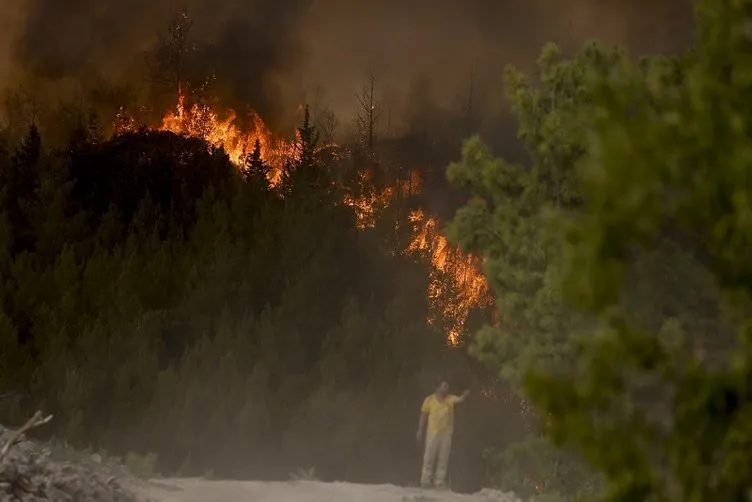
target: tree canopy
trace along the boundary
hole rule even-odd
[[[542,414],[547,431],[558,444],[573,446],[606,480],[606,500],[746,500],[751,456],[749,318],[748,223],[749,201],[750,70],[749,1],[699,1],[697,6],[697,43],[686,55],[630,60],[624,52],[590,44],[569,60],[558,59],[552,46],[543,50],[537,82],[523,85],[517,73],[508,73],[509,94],[532,165],[515,166],[496,158],[478,137],[466,141],[461,161],[449,167],[450,180],[473,191],[474,199],[457,213],[450,234],[467,249],[482,253],[499,306],[499,326],[480,331],[473,350],[505,375],[515,376]]]

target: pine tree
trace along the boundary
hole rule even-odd
[[[75,158],[88,151],[89,146],[89,131],[85,128],[81,122],[78,122],[69,135],[67,141],[67,152],[70,158]]]
[[[36,166],[41,154],[41,136],[36,125],[32,123],[29,127],[27,134],[22,141],[13,158],[13,162],[18,166],[21,167],[25,166],[31,169]]]
[[[462,160],[449,166],[448,177],[456,184],[473,189],[479,197],[459,212],[447,230],[449,236],[469,250],[486,255],[486,273],[498,298],[497,304],[503,320],[500,326],[483,328],[476,337],[472,349],[476,355],[500,368],[503,376],[520,386],[525,373],[533,367],[571,364],[572,352],[569,333],[578,319],[557,296],[559,246],[552,243],[546,233],[546,210],[551,206],[575,211],[580,204],[576,166],[583,153],[586,129],[580,126],[589,114],[587,82],[591,71],[606,74],[622,62],[623,54],[620,49],[607,50],[591,43],[571,60],[561,58],[558,47],[552,44],[544,48],[538,62],[538,70],[543,86],[532,85],[514,68],[507,68],[504,81],[519,126],[519,135],[532,161],[531,168],[495,158],[490,149],[476,136],[464,144]]]
[[[297,169],[314,169],[317,167],[316,154],[319,138],[318,131],[312,123],[310,117],[309,105],[305,105],[303,122],[297,130],[298,134],[298,150]]]
[[[158,90],[169,93],[173,99],[179,96],[190,96],[193,91],[194,80],[191,76],[190,67],[192,63],[192,57],[196,50],[196,46],[191,33],[193,22],[185,9],[173,14],[165,31],[158,34],[158,43],[152,54],[147,59],[150,72],[151,82]]]
[[[567,329],[564,334],[582,334],[574,367],[541,366],[525,377],[527,394],[547,417],[546,428],[556,443],[574,446],[607,479],[606,490],[598,500],[623,501],[747,500],[752,479],[752,426],[752,352],[749,333],[752,278],[748,235],[752,235],[749,137],[752,111],[748,70],[752,66],[747,25],[750,2],[701,0],[696,10],[697,46],[680,58],[651,58],[635,64],[622,57],[604,73],[604,54],[586,49],[583,86],[525,100],[530,110],[543,101],[549,111],[531,123],[520,121],[520,137],[535,144],[534,188],[522,183],[506,163],[497,159],[477,139],[466,144],[462,163],[452,167],[451,175],[456,183],[473,188],[477,197],[455,220],[455,237],[487,256],[487,272],[500,301],[511,305],[530,294],[523,290],[509,290],[509,232],[529,234],[527,213],[509,214],[508,198],[522,195],[528,199],[543,193],[548,201],[546,233],[556,265],[555,295],[588,319],[589,328]],[[637,288],[643,295],[674,280],[679,284],[670,295],[689,294],[687,303],[654,313],[647,323],[631,311],[636,271],[649,287]],[[687,329],[681,320],[712,301],[718,311],[727,314]],[[673,258],[646,275],[646,264],[668,247],[674,251]],[[520,319],[501,308],[502,330],[515,329]],[[574,105],[569,121],[554,120],[563,100]],[[529,318],[550,323],[549,310],[530,311]],[[503,361],[509,344],[501,343],[488,349]],[[733,343],[723,337],[728,324],[739,330]],[[703,263],[712,280],[701,280],[702,268],[691,261]],[[540,250],[530,247],[526,255],[540,260]],[[709,354],[708,341],[726,346]],[[712,288],[720,286],[725,294],[713,295]],[[551,333],[543,324],[538,334]],[[551,89],[545,73],[540,78]]]
[[[40,174],[40,161],[42,153],[41,137],[37,125],[31,124],[27,134],[12,157],[9,168],[3,175],[3,184],[6,188],[5,207],[10,222],[14,229],[15,241],[15,250],[29,249],[33,242],[33,233],[29,223],[29,212],[35,203]]]
[[[326,174],[317,154],[317,147],[319,138],[317,128],[311,123],[309,108],[306,104],[302,124],[297,130],[297,139],[294,156],[286,160],[284,165],[280,187],[283,193],[301,196],[305,194],[316,194],[313,198],[318,200],[329,187]]]
[[[89,111],[88,122],[88,137],[89,143],[95,145],[100,143],[104,140],[104,135],[98,114],[93,109]]]
[[[262,159],[261,146],[261,141],[257,138],[254,143],[254,146],[252,151],[245,154],[243,158],[243,171],[247,179],[251,179],[255,181],[262,182],[267,188],[269,185],[269,180],[270,166]]]

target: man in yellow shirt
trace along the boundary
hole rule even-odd
[[[432,477],[434,482],[434,486],[438,488],[444,488],[450,453],[454,421],[454,406],[458,403],[464,401],[470,392],[466,390],[461,396],[450,395],[448,381],[440,380],[434,393],[426,398],[422,405],[417,434],[418,441],[422,441],[425,431],[425,446],[421,479],[421,486],[428,489],[432,484]]]

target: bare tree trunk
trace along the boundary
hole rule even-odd
[[[376,89],[375,87],[379,77],[373,73],[369,75],[368,83],[357,97],[359,105],[359,109],[356,115],[356,123],[359,135],[361,136],[369,158],[374,160],[377,140],[377,136],[378,122],[384,110],[383,104],[375,96]]]

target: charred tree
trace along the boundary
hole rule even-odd
[[[320,139],[323,145],[332,145],[334,142],[335,131],[338,124],[337,116],[329,109],[325,108],[320,110],[315,121],[317,130],[320,132]]]
[[[170,93],[176,97],[190,93],[189,63],[190,57],[197,49],[195,42],[191,39],[191,31],[193,23],[185,9],[172,16],[165,31],[158,34],[157,45],[153,52],[147,59],[151,80],[157,91]]]
[[[379,119],[383,113],[384,109],[383,103],[376,98],[375,89],[378,78],[375,74],[371,74],[367,83],[357,97],[359,108],[355,118],[358,132],[362,144],[366,152],[368,157],[371,161],[375,161],[375,152]]]
[[[325,101],[323,87],[317,84],[312,91],[312,102],[310,105],[310,112],[311,120],[319,134],[319,138],[322,147],[333,144],[335,130],[338,125],[338,121],[336,116],[333,111],[329,108]]]
[[[300,128],[298,128],[298,167],[303,169],[315,167],[315,156],[316,150],[319,140],[319,134],[316,128],[311,121],[309,105],[305,105],[304,118]]]

